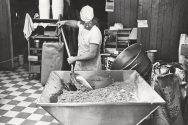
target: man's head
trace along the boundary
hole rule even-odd
[[[94,18],[94,13],[93,8],[87,5],[83,7],[80,12],[81,24],[83,24],[85,28],[85,29],[90,30],[94,25],[99,26],[98,20],[95,16]]]
[[[83,7],[80,12],[80,16],[81,20],[85,22],[86,23],[90,22],[94,17],[94,13],[93,8],[87,5]]]

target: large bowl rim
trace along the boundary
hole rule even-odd
[[[120,66],[120,70],[121,70],[131,65],[134,60],[135,62],[135,60],[141,52],[142,48],[142,45],[138,43],[134,43],[136,44],[133,44],[126,48],[118,55],[113,63],[117,62],[120,58],[121,55],[123,55],[121,54],[125,52],[133,46],[139,46],[139,49],[137,54],[132,61],[127,64],[124,64],[121,68]],[[124,66],[127,65],[126,67]],[[113,64],[112,63],[112,65],[113,65]]]
[[[140,49],[138,53],[134,59],[126,66],[124,65],[122,69],[124,69],[128,67],[139,57],[142,50],[142,46],[143,45],[139,44],[140,45]]]

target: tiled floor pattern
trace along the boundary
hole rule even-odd
[[[39,106],[36,106],[36,100],[40,95],[43,89],[42,85],[41,84],[38,80],[28,80],[28,72],[24,70],[26,69],[20,68],[16,69],[18,70],[12,71],[0,71],[0,125],[60,125],[60,123],[58,122],[44,110]]]

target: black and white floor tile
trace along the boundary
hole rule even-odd
[[[43,87],[39,80],[29,80],[28,77],[28,71],[21,67],[20,67],[14,71],[0,71],[0,125],[60,125],[60,123],[56,120],[48,113],[39,106],[37,106],[35,102],[40,95],[43,89]]]

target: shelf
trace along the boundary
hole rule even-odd
[[[47,27],[57,27],[56,23],[49,23],[51,24],[47,25]]]
[[[34,23],[57,23],[58,20],[56,19],[32,19]]]
[[[130,43],[129,36],[131,32],[132,28],[125,28],[121,30],[105,30],[104,35],[105,35],[103,47],[103,51],[104,53],[108,53],[113,54],[115,50],[119,52],[119,53],[129,46]]]
[[[101,53],[100,55],[103,57],[116,57],[118,56],[112,53]]]
[[[42,48],[30,48],[30,50],[38,50],[42,51]]]
[[[131,28],[123,28],[125,29],[117,30],[113,30],[105,29],[105,32],[118,32],[131,31],[133,29]]]
[[[59,41],[59,37],[58,36],[54,36],[40,35],[34,35],[36,36],[31,36],[32,39],[36,40],[40,40],[53,41],[54,40]]]
[[[129,44],[129,42],[128,41],[120,42],[118,40],[118,43],[114,42],[109,42],[104,44],[107,46],[116,46],[116,45],[120,46],[124,46]]]
[[[44,62],[46,60],[43,58],[42,57],[42,47],[44,42],[53,42],[55,43],[60,42],[59,35],[58,37],[56,31],[57,25],[55,24],[59,21],[56,19],[32,19],[33,23],[38,23],[39,29],[34,32],[30,38],[31,38],[31,42],[35,42],[35,40],[39,40],[39,44],[33,43],[28,43],[31,45],[28,48],[29,52],[30,52],[28,56],[29,66],[29,73],[41,73],[42,58],[43,59]],[[44,29],[43,24],[47,25],[46,26]],[[35,47],[39,47],[40,48],[35,48]]]

